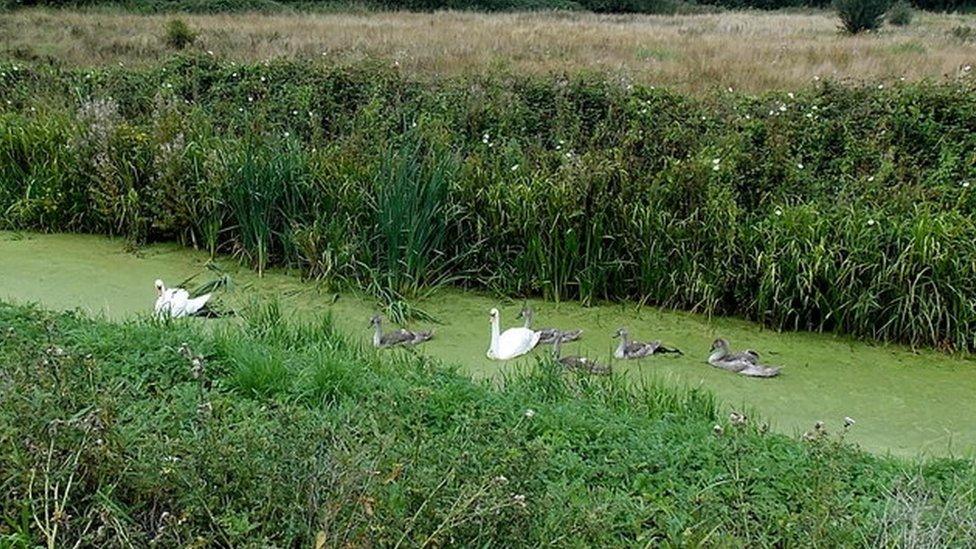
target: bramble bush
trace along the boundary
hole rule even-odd
[[[447,283],[519,295],[578,300],[631,299],[666,307],[750,318],[776,328],[837,331],[869,338],[972,350],[976,331],[976,282],[971,275],[976,258],[976,96],[971,83],[849,87],[825,82],[803,91],[750,96],[723,93],[701,99],[595,76],[526,77],[503,74],[418,83],[379,63],[332,67],[298,61],[236,66],[207,56],[177,56],[158,68],[61,71],[3,66],[0,93],[11,102],[0,107],[0,226],[7,228],[109,233],[140,241],[172,240],[237,257],[261,270],[271,264],[298,267],[310,276],[366,287],[390,301],[421,296],[429,287]]]

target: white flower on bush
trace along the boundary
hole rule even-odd
[[[872,226],[876,223],[874,219],[868,219],[867,224],[868,226]]]
[[[211,56],[215,55],[214,54],[214,52],[210,50],[207,50],[207,54]]]
[[[779,109],[781,112],[785,112],[787,110],[787,106],[785,104],[781,104],[779,108]]]
[[[787,94],[790,99],[794,99],[795,97],[794,93],[792,92],[788,92],[788,94]]]
[[[875,179],[875,177],[873,176],[869,176],[867,180],[869,182],[873,182]]]
[[[286,132],[288,131],[284,132],[284,137],[286,138],[290,137],[290,132]]]
[[[804,169],[804,165],[802,163],[798,163],[797,166],[797,168],[801,170]]]
[[[971,185],[970,184],[967,180],[966,182],[963,182],[962,185],[963,188],[967,188]]]
[[[518,170],[520,165],[516,164],[511,167],[511,171],[514,172]]]
[[[783,212],[781,208],[777,207],[776,209],[775,207],[774,214],[777,216],[782,216]]]
[[[300,113],[296,110],[293,110],[291,114],[296,116]]]
[[[266,82],[266,77],[262,76],[260,78],[261,83],[262,82]]]
[[[524,413],[525,417],[530,419],[534,417],[535,413],[536,412],[532,409],[527,409]]]

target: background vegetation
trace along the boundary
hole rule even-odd
[[[733,12],[691,16],[601,15],[589,13],[532,13],[412,12],[178,15],[143,15],[120,12],[26,9],[0,15],[0,59],[65,68],[114,66],[151,67],[166,61],[180,46],[200,54],[210,52],[221,60],[252,64],[282,58],[325,64],[360,64],[367,60],[393,65],[412,79],[438,79],[448,76],[475,76],[500,72],[551,77],[552,73],[599,73],[614,79],[702,95],[733,89],[738,92],[793,91],[811,86],[817,77],[871,84],[921,81],[944,82],[969,77],[973,63],[972,44],[976,37],[976,16],[920,13],[908,26],[886,25],[881,32],[850,35],[838,31],[840,20],[834,13]],[[175,20],[184,22],[191,34],[174,41],[167,27]]]
[[[702,7],[685,0],[328,0],[322,1],[306,0],[68,0],[4,0],[0,5],[10,9],[31,6],[65,7],[69,8],[96,7],[129,11],[139,13],[160,13],[177,12],[200,13],[251,12],[276,13],[298,11],[349,11],[396,10],[423,11],[446,10],[500,11],[533,10],[561,10],[576,11],[583,10],[606,13],[684,13],[704,11]]]
[[[664,14],[697,12],[712,7],[736,9],[775,9],[805,7],[823,8],[830,6],[830,0],[1,0],[0,5],[9,8],[40,5],[73,8],[94,6],[113,7],[131,11],[152,13],[178,11],[208,13],[253,11],[260,12],[277,12],[295,10],[327,10],[372,9],[421,11],[448,10],[504,11],[521,10],[586,10],[601,13],[645,13]],[[972,9],[973,0],[914,0],[912,4],[921,9],[939,11],[951,11]]]
[[[0,206],[2,227],[120,234],[137,241],[174,239],[212,251],[234,254],[260,270],[272,264],[298,267],[310,276],[367,287],[390,302],[417,297],[432,285],[449,282],[517,295],[540,294],[553,299],[626,299],[713,314],[740,315],[783,329],[835,330],[874,338],[960,349],[974,348],[976,237],[972,183],[976,182],[976,95],[969,84],[847,87],[825,83],[804,92],[751,97],[725,93],[704,100],[599,77],[538,78],[503,75],[419,84],[388,68],[371,65],[324,67],[301,63],[227,64],[205,56],[173,58],[167,65],[145,70],[54,71],[6,65],[0,74]]]
[[[767,433],[757,418],[736,425],[718,418],[710,395],[653,385],[632,390],[621,380],[565,377],[546,362],[497,386],[477,383],[419,355],[393,353],[385,357],[354,347],[337,335],[328,319],[319,325],[290,325],[272,303],[243,312],[243,324],[203,331],[186,322],[158,326],[140,320],[118,325],[0,304],[0,454],[0,543],[8,547],[137,545],[297,546],[490,544],[511,545],[622,545],[673,544],[768,545],[967,546],[976,536],[976,489],[971,461],[908,462],[870,456],[844,444],[840,417],[802,441]]]

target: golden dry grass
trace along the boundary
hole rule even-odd
[[[182,15],[183,20],[201,33],[195,47],[240,62],[280,57],[325,59],[343,61],[377,58],[397,63],[405,71],[425,75],[468,73],[494,68],[531,73],[587,69],[613,73],[637,81],[697,92],[730,87],[750,91],[791,88],[808,84],[814,76],[875,81],[954,77],[967,65],[976,64],[976,48],[950,36],[954,26],[976,26],[975,16],[922,14],[906,28],[886,27],[881,33],[853,37],[840,34],[833,14],[743,13],[673,16],[614,16],[556,13],[486,14],[449,12],[435,13],[386,13],[351,14],[221,15]],[[37,10],[26,10],[0,15],[0,58],[51,59],[68,66],[87,66],[120,62],[132,65],[152,62],[171,54],[161,39],[164,25],[173,16]]]

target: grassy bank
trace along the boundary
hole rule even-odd
[[[824,83],[797,94],[717,95],[706,100],[592,76],[539,78],[504,75],[420,84],[388,68],[365,65],[326,68],[302,63],[230,64],[204,57],[176,57],[164,66],[143,70],[56,71],[4,64],[0,86],[0,219],[3,227],[122,234],[136,241],[176,239],[208,250],[233,254],[260,270],[272,263],[299,266],[310,276],[362,285],[389,303],[416,298],[431,286],[447,283],[484,287],[510,295],[540,294],[553,299],[630,299],[713,314],[740,315],[783,329],[837,330],[867,337],[961,349],[972,348],[976,324],[976,228],[974,212],[976,94],[970,84],[853,88]]]
[[[501,387],[477,384],[430,360],[409,353],[381,355],[349,345],[327,321],[315,326],[290,325],[272,304],[245,311],[242,324],[204,331],[189,323],[157,325],[141,321],[114,324],[0,304],[0,381],[6,396],[0,402],[0,540],[13,546],[134,544],[309,545],[317,538],[327,546],[377,544],[617,545],[621,544],[886,545],[923,540],[923,544],[966,546],[976,535],[973,464],[948,460],[913,463],[869,456],[843,444],[839,417],[828,422],[828,434],[805,442],[763,432],[759,418],[739,427],[717,417],[710,395],[655,386],[626,390],[618,380],[567,377],[543,363],[531,372],[509,377]]]
[[[598,72],[638,83],[659,85],[700,95],[732,88],[740,92],[793,91],[810,86],[815,76],[875,84],[917,80],[953,81],[966,65],[973,65],[971,37],[976,37],[976,16],[921,13],[908,27],[888,27],[869,35],[850,36],[838,32],[838,18],[832,13],[773,13],[739,12],[692,16],[610,16],[582,13],[541,13],[487,14],[452,12],[424,13],[380,12],[376,13],[179,15],[197,36],[188,49],[241,63],[255,63],[278,58],[323,61],[329,64],[356,63],[371,59],[397,64],[411,78],[476,75],[501,68],[516,74],[548,75],[552,73]],[[33,63],[50,63],[69,68],[112,65],[151,66],[169,58],[174,49],[166,42],[166,25],[174,16],[56,10],[26,9],[0,15],[0,58]]]

